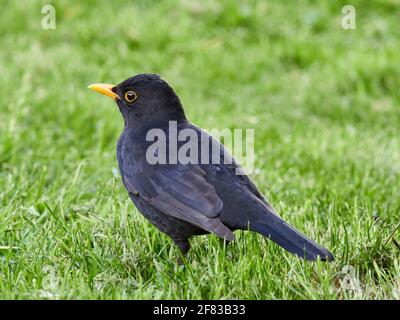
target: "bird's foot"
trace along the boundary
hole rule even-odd
[[[186,258],[185,258],[187,254],[190,249],[190,244],[188,240],[186,239],[173,239],[174,242],[178,247],[180,251],[180,256],[177,261],[178,265],[182,265],[186,262]]]

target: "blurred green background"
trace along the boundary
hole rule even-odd
[[[400,233],[397,229],[399,220],[400,134],[400,56],[399,1],[224,1],[122,1],[52,1],[56,11],[56,30],[42,30],[42,8],[48,1],[3,1],[0,22],[0,298],[36,299],[91,298],[192,298],[297,299],[400,298]],[[255,128],[256,171],[252,175],[259,187],[286,220],[331,250],[337,259],[333,264],[306,264],[256,234],[238,234],[235,243],[225,249],[214,236],[198,237],[193,242],[188,265],[179,268],[175,263],[177,253],[171,242],[144,219],[130,202],[120,180],[115,157],[115,144],[123,126],[118,110],[112,102],[88,90],[87,85],[94,82],[118,83],[136,73],[159,73],[175,89],[182,100],[189,119],[203,128]],[[341,27],[342,6],[352,4],[356,10],[356,30],[346,30]]]

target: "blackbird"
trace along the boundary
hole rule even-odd
[[[117,158],[123,183],[136,207],[155,226],[170,237],[179,248],[184,257],[190,249],[189,239],[193,236],[212,233],[229,242],[234,239],[233,230],[249,230],[254,231],[270,239],[288,251],[310,261],[316,260],[331,261],[335,258],[330,252],[289,225],[281,218],[267,201],[247,174],[236,174],[242,169],[231,156],[231,161],[226,161],[230,156],[222,144],[210,135],[190,122],[186,117],[180,100],[174,90],[156,74],[138,74],[116,85],[98,83],[90,85],[89,88],[111,97],[115,100],[124,119],[124,128],[117,145]],[[180,132],[187,129],[211,141],[208,145],[198,142],[198,159],[205,154],[211,159],[213,146],[218,144],[220,161],[192,161],[186,164],[175,160],[168,152],[172,143],[176,143],[178,150],[186,141],[173,141]],[[149,149],[154,142],[146,136],[152,129],[161,130],[166,133],[166,148]],[[153,150],[155,156],[165,155],[168,160],[164,163],[149,161],[148,150]],[[176,123],[176,132],[172,135],[169,130],[171,121]]]

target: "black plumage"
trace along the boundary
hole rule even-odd
[[[93,85],[93,89],[112,96],[116,101],[125,121],[125,126],[117,144],[117,157],[122,179],[131,199],[143,215],[161,231],[171,237],[184,255],[190,248],[189,240],[190,236],[213,233],[228,241],[232,241],[234,237],[233,231],[238,229],[255,231],[270,239],[290,252],[308,260],[333,260],[333,255],[282,220],[262,195],[255,185],[247,175],[237,175],[235,170],[240,168],[233,159],[232,164],[225,164],[224,157],[230,156],[219,142],[188,121],[179,98],[171,87],[156,74],[141,74],[130,78],[115,86]],[[182,129],[192,129],[199,135],[206,135],[210,142],[206,148],[211,148],[213,142],[221,147],[220,163],[214,164],[150,164],[146,158],[146,152],[153,141],[146,141],[148,130],[156,128],[168,133],[169,121],[176,121],[178,134]],[[199,157],[204,150],[199,138]],[[178,140],[178,148],[185,142]],[[171,142],[167,134],[167,146]],[[211,149],[208,153],[211,157]]]

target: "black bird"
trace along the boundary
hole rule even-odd
[[[122,179],[131,199],[144,216],[161,231],[168,235],[179,248],[182,254],[186,255],[190,248],[189,240],[191,236],[213,233],[227,241],[232,241],[234,237],[233,231],[238,229],[255,231],[270,239],[290,252],[308,260],[320,259],[328,262],[334,259],[332,254],[282,220],[247,175],[236,175],[240,167],[233,158],[230,164],[223,160],[230,156],[221,143],[188,121],[186,117],[180,100],[172,88],[156,74],[138,74],[116,85],[102,84],[92,84],[89,88],[111,97],[115,100],[124,119],[124,128],[117,145],[117,157]],[[220,147],[220,163],[199,161],[186,164],[170,161],[171,154],[166,153],[167,163],[149,163],[146,153],[154,142],[145,138],[150,129],[162,129],[166,134],[167,151],[174,138],[169,131],[170,121],[176,121],[178,134],[185,129],[190,129],[198,135],[205,135],[210,142],[206,148],[199,145],[198,157],[205,152],[211,156],[211,147],[214,143]],[[178,150],[186,141],[177,141]],[[156,149],[154,155],[166,151]]]

